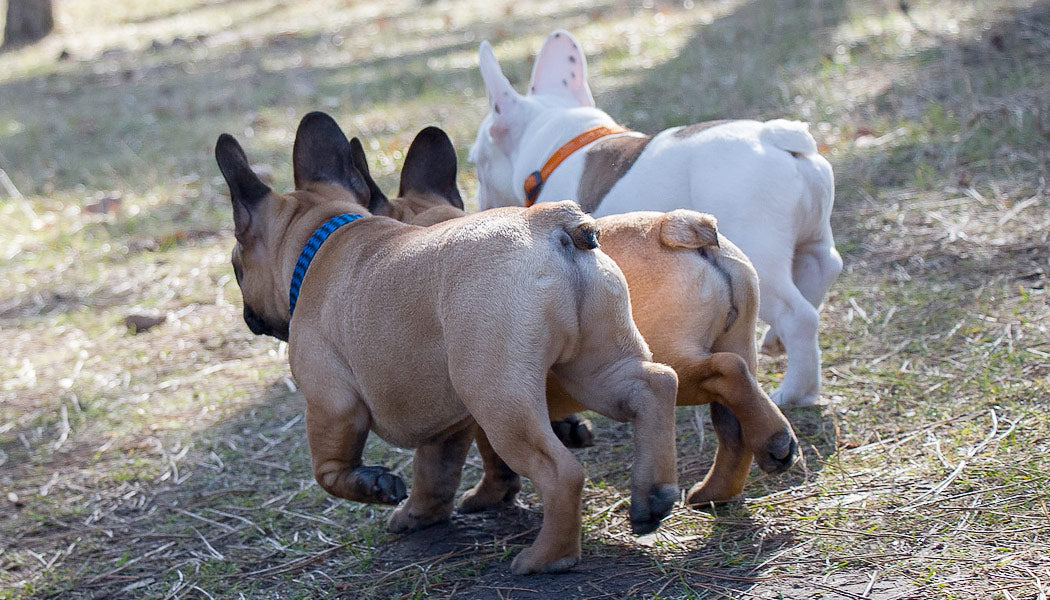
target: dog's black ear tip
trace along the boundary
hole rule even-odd
[[[217,157],[239,148],[240,146],[236,139],[230,133],[223,133],[218,136],[215,146],[215,153]]]
[[[440,127],[431,125],[424,128],[420,131],[417,137],[436,138],[448,138],[447,133]]]
[[[338,125],[333,117],[326,113],[321,111],[312,111],[304,115],[300,123],[300,129],[311,127],[317,127],[321,126],[326,127],[330,127],[334,126],[338,129]]]
[[[428,126],[420,130],[415,137],[409,149],[409,154],[416,154],[423,151],[432,152],[438,151],[442,153],[441,159],[447,162],[450,162],[452,167],[455,168],[456,158],[454,145],[446,132],[438,126]],[[417,151],[413,153],[413,148]]]
[[[319,119],[329,120],[333,118],[326,113],[322,111],[310,111],[303,117],[303,121]]]

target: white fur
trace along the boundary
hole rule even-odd
[[[834,244],[829,220],[834,198],[834,180],[831,166],[819,153],[805,123],[783,120],[762,122],[742,120],[719,125],[685,138],[674,137],[677,127],[656,134],[625,176],[615,184],[593,214],[597,216],[640,210],[667,211],[683,207],[716,215],[720,231],[740,247],[752,261],[760,277],[760,317],[771,325],[762,347],[769,352],[783,343],[789,359],[784,381],[771,397],[780,405],[817,403],[820,389],[820,351],[817,341],[818,307],[843,266]],[[579,133],[594,126],[615,124],[611,116],[596,108],[586,80],[586,61],[576,41],[565,31],[552,32],[538,55],[527,96],[518,94],[504,76],[487,40],[480,46],[480,65],[490,106],[469,155],[477,167],[480,209],[524,204],[523,182],[530,173],[539,169],[554,151]],[[537,201],[575,199],[586,152],[578,151],[563,162],[546,181]]]

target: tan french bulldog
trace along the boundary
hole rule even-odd
[[[713,465],[705,478],[690,490],[686,499],[693,506],[740,498],[753,458],[766,473],[783,473],[799,456],[798,444],[789,422],[756,381],[757,347],[754,334],[758,308],[758,277],[744,253],[717,231],[714,216],[689,210],[675,210],[667,213],[635,212],[598,218],[600,247],[621,267],[629,286],[633,318],[654,353],[654,358],[673,367],[679,375],[678,406],[709,404],[719,444]],[[429,126],[417,135],[406,155],[398,197],[387,200],[370,176],[363,148],[356,139],[352,140],[353,161],[373,191],[373,211],[416,225],[427,225],[463,215],[463,204],[456,186],[457,157],[451,141],[441,129]],[[511,499],[520,487],[515,475],[500,462],[482,436],[478,441],[487,473],[471,502],[462,504],[460,510],[483,509],[497,498]],[[552,378],[547,388],[552,418],[557,419],[581,409]],[[591,433],[577,421],[554,421],[555,432],[569,447],[576,446]]]
[[[232,263],[243,296],[245,321],[253,332],[288,340],[290,368],[307,401],[306,424],[315,480],[332,495],[361,502],[396,504],[406,497],[406,483],[383,467],[362,465],[362,450],[370,430],[396,446],[415,448],[411,494],[391,516],[387,527],[394,532],[407,532],[449,518],[468,447],[479,429],[510,468],[534,481],[544,505],[543,525],[534,543],[515,557],[510,568],[517,574],[568,570],[580,558],[582,466],[555,436],[549,424],[545,384],[549,372],[586,407],[634,426],[631,520],[635,533],[652,532],[677,500],[674,433],[675,372],[650,360],[650,352],[630,317],[628,290],[619,268],[597,248],[595,223],[572,203],[551,203],[530,210],[514,208],[456,219],[425,229],[369,213],[370,188],[351,160],[351,145],[332,118],[322,113],[310,113],[300,123],[293,149],[295,192],[277,195],[257,178],[236,139],[225,134],[218,138],[215,157],[231,191],[236,239]],[[465,502],[473,506],[486,500],[468,492]]]

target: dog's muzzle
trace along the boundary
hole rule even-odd
[[[247,325],[254,335],[267,335],[278,339],[284,342],[288,340],[289,327],[288,323],[277,323],[263,318],[246,304],[243,311],[244,320]]]

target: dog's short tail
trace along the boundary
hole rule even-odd
[[[593,217],[583,212],[574,201],[564,201],[539,203],[530,208],[526,209],[529,221],[542,230],[555,232],[566,247],[572,246],[585,251],[593,250],[599,247],[598,234],[598,227]]]
[[[570,237],[575,247],[581,250],[592,250],[599,247],[598,239],[599,229],[594,220],[572,225],[567,225],[564,230]]]
[[[719,246],[717,226],[717,221],[713,215],[685,209],[678,209],[662,215],[659,222],[659,239],[664,246],[675,248],[694,249]]]
[[[803,122],[780,119],[764,122],[760,135],[760,140],[764,143],[768,144],[794,155],[812,155],[818,152],[816,141],[809,132],[808,124]]]

